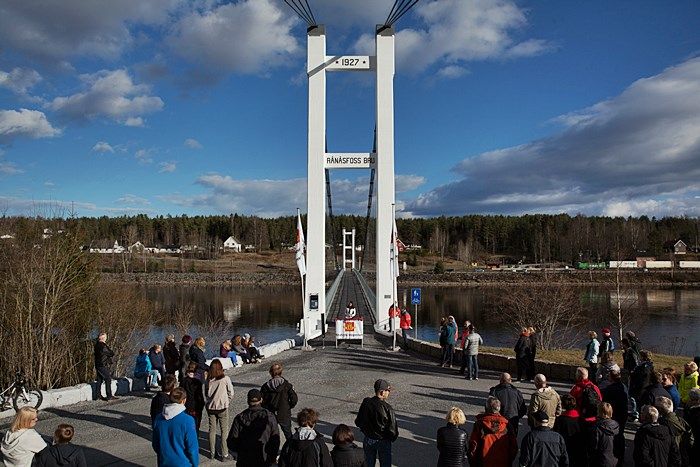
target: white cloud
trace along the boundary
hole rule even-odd
[[[25,172],[18,168],[15,163],[10,162],[6,162],[0,161],[0,175],[15,175],[20,174]]]
[[[140,164],[149,164],[153,162],[153,160],[152,156],[153,150],[151,149],[140,149],[135,152],[135,157],[139,163]]]
[[[483,153],[463,160],[452,170],[463,178],[436,188],[408,204],[407,209],[417,215],[458,214],[476,212],[509,213],[538,212],[560,212],[596,214],[652,214],[697,215],[700,210],[695,196],[700,188],[700,58],[695,58],[668,69],[657,75],[634,82],[618,96],[577,112],[572,112],[555,120],[565,127],[553,136],[518,146]]]
[[[291,30],[298,22],[287,11],[283,11],[284,4],[271,0],[239,0],[238,2],[219,5],[210,10],[194,11],[184,17],[177,22],[168,41],[172,49],[178,54],[190,61],[206,67],[206,72],[198,68],[198,72],[215,74],[224,72],[247,73],[260,73],[272,68],[288,64],[290,57],[299,54],[301,49]]]
[[[4,87],[19,95],[26,96],[28,93],[29,89],[41,81],[42,77],[38,72],[32,69],[15,67],[9,72],[0,71],[0,87]]]
[[[418,188],[426,183],[425,177],[416,175],[404,175],[400,174],[395,176],[395,192],[400,193],[410,191]]]
[[[0,110],[0,143],[6,143],[17,137],[42,138],[57,136],[62,132],[54,127],[48,122],[45,114],[40,111],[25,109],[23,108],[19,110]]]
[[[449,65],[439,69],[436,76],[447,79],[455,79],[468,74],[468,70],[462,67],[453,65]]]
[[[202,149],[203,147],[200,142],[193,138],[189,138],[185,139],[184,144],[185,146],[191,149]]]
[[[125,194],[116,200],[116,203],[125,205],[130,206],[147,206],[151,204],[148,199],[131,194]]]
[[[128,117],[124,122],[125,127],[126,126],[133,127],[143,127],[145,123],[144,119],[141,117]]]
[[[171,14],[180,4],[181,0],[111,0],[107,1],[65,0],[58,2],[38,2],[22,0],[4,0],[0,6],[0,41],[4,48],[18,51],[34,59],[55,62],[74,56],[86,55],[99,57],[105,59],[115,59],[127,48],[131,47],[135,41],[134,36],[129,28],[138,25],[156,25],[165,23]]]
[[[536,55],[552,50],[552,45],[543,39],[527,39],[521,42],[515,38],[516,33],[527,26],[527,18],[524,10],[511,0],[437,0],[418,3],[412,12],[423,25],[415,28],[399,29],[396,35],[396,53],[397,67],[414,72],[420,72],[434,65],[440,66],[443,77],[451,77],[464,63],[473,61],[523,57]],[[365,34],[356,41],[354,48],[361,53],[370,53],[374,48],[374,35]]]
[[[174,162],[162,162],[158,165],[160,166],[159,173],[170,173],[174,172],[177,168],[177,164]]]
[[[103,141],[99,141],[92,147],[92,151],[94,152],[105,153],[109,152],[110,153],[114,153],[115,151],[113,147],[108,143]]]
[[[150,95],[150,86],[134,83],[125,69],[112,70],[114,71],[102,70],[93,74],[81,76],[86,90],[66,97],[57,97],[49,104],[49,108],[65,119],[78,121],[104,117],[125,124],[143,123],[140,116],[146,114],[162,110],[164,101],[159,97]]]

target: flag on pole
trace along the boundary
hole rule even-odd
[[[393,221],[391,239],[391,245],[390,249],[391,255],[391,265],[393,277],[399,277],[398,244],[398,233],[395,218]]]
[[[296,238],[296,243],[295,247],[296,253],[296,260],[299,271],[302,276],[306,274],[306,268],[304,251],[305,249],[305,242],[302,224],[300,214],[298,209],[298,216]]]

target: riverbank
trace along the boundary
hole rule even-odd
[[[545,286],[551,283],[575,286],[611,286],[616,285],[617,276],[616,271],[588,271],[568,270],[566,271],[542,271],[520,272],[500,271],[431,273],[425,272],[403,272],[398,279],[399,286],[428,286],[461,287],[494,286],[503,285]],[[209,272],[132,272],[124,273],[102,272],[103,283],[118,283],[152,285],[213,285],[217,286],[236,285],[271,286],[300,285],[298,271],[275,266],[262,271],[246,271],[221,273]],[[620,271],[620,284],[624,286],[689,287],[700,287],[700,271]],[[374,272],[362,272],[370,284],[374,281]],[[333,280],[334,273],[327,274],[327,281]]]

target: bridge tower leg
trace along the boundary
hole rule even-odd
[[[393,206],[395,202],[394,161],[394,102],[393,83],[395,68],[394,29],[386,26],[378,26],[376,36],[376,172],[377,206],[376,239],[376,304],[377,324],[381,325],[389,322],[388,310],[392,303],[392,297],[396,297],[390,263],[391,234],[393,222]]]
[[[325,26],[317,25],[309,28],[307,32],[308,113],[308,169],[307,212],[307,257],[306,294],[304,306],[304,334],[309,340],[321,334],[321,315],[326,310],[325,269],[325,246],[326,228],[325,186],[326,182],[324,166],[326,131],[326,69],[323,65],[326,59],[326,43]]]

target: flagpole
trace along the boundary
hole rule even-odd
[[[308,319],[306,310],[305,293],[305,287],[304,272],[300,269],[299,269],[301,284],[302,308],[302,319],[304,327],[303,329],[304,335],[303,347],[308,349]],[[300,225],[300,210],[301,209],[297,208],[297,216],[298,222]],[[299,244],[297,244],[297,248],[301,248]],[[300,243],[300,239],[298,239],[298,243]],[[299,235],[299,232],[296,233]]]

